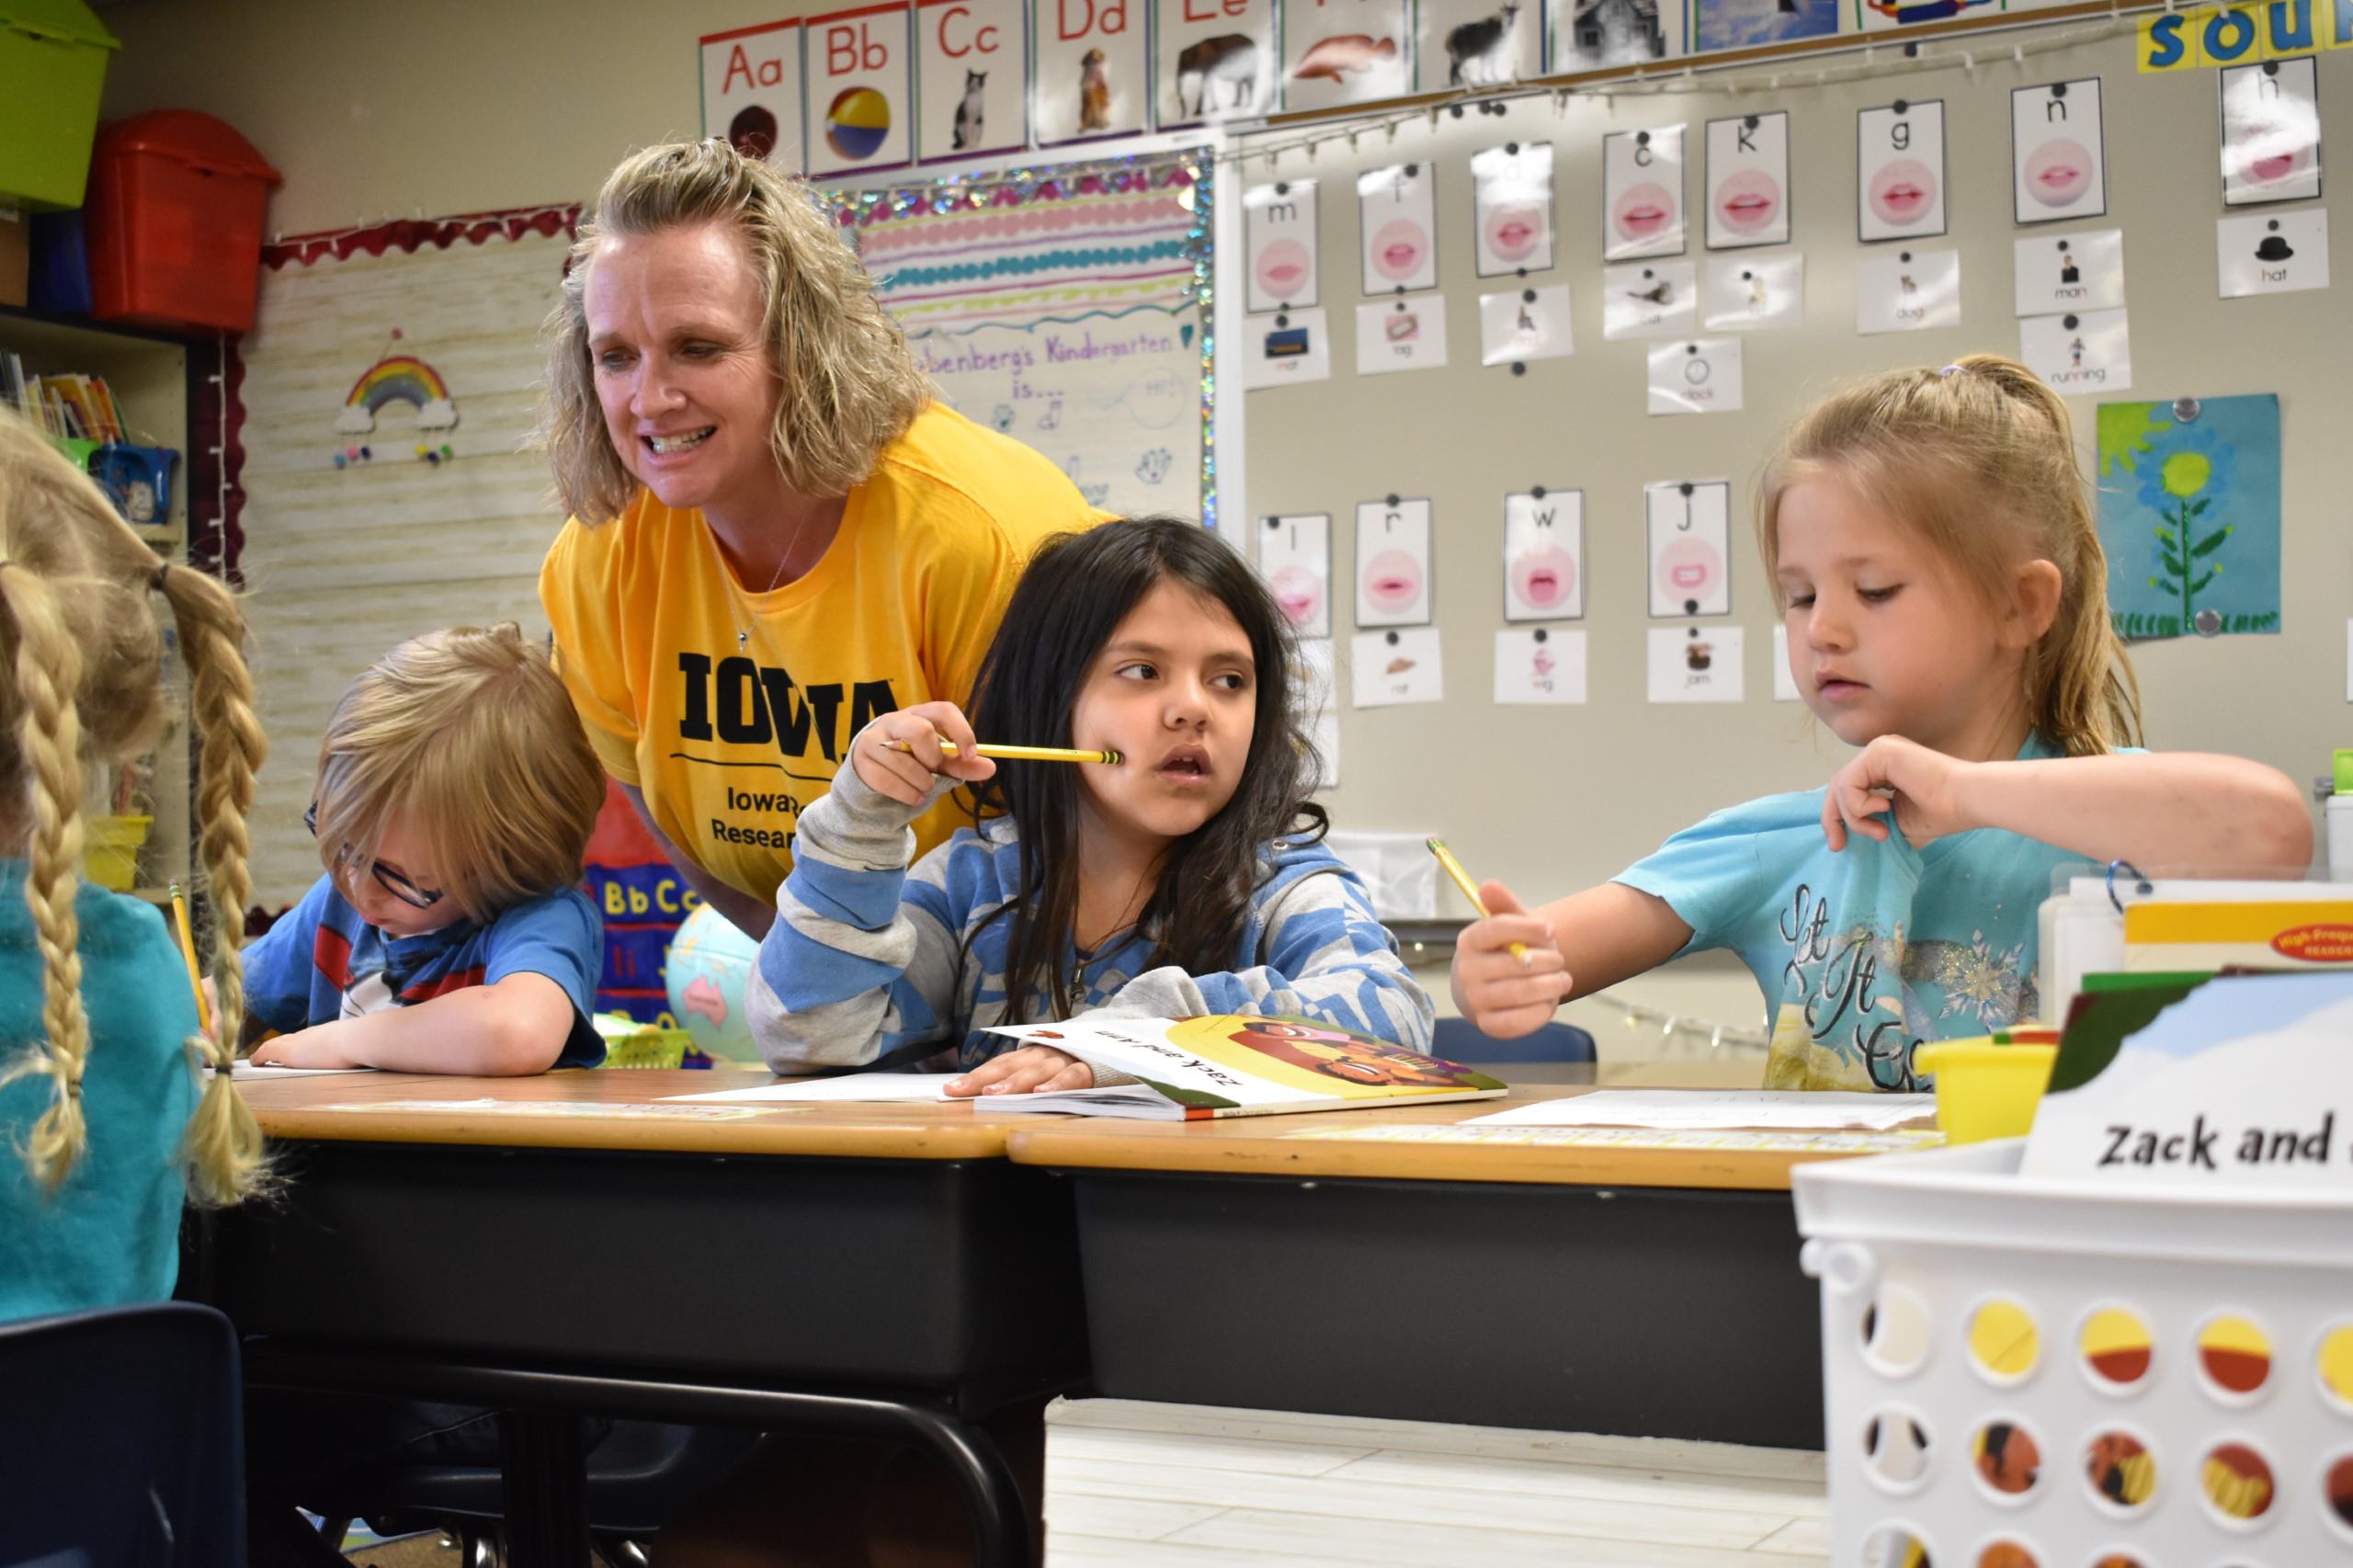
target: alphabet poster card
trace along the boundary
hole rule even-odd
[[[1648,350],[1647,414],[1659,415],[1734,413],[1743,406],[1743,353],[1741,341],[1736,336],[1657,344]]]
[[[1149,120],[1151,60],[1146,46],[1146,0],[1032,0],[1032,119],[1038,145],[1043,147],[1134,133],[1145,130]]]
[[[924,163],[948,162],[1026,148],[1029,138],[1027,82],[1027,6],[1024,0],[917,0],[915,17],[919,91],[918,155]]]
[[[1542,73],[1542,0],[1418,0],[1417,91],[1429,92],[1504,85]]]
[[[1604,299],[1604,337],[1611,341],[1647,337],[1688,335],[1697,316],[1696,265],[1688,261],[1662,262],[1648,265],[1605,267],[1603,275]]]
[[[1289,311],[1246,319],[1243,332],[1243,386],[1248,390],[1325,381],[1330,377],[1330,349],[1327,311],[1319,309]]]
[[[1701,312],[1704,324],[1711,331],[1767,329],[1797,325],[1802,322],[1804,302],[1803,256],[1794,252],[1709,262],[1705,277]]]
[[[2228,217],[2217,220],[2218,262],[2221,297],[2229,298],[2325,289],[2329,282],[2328,235],[2325,209],[2313,208],[2273,216]]]
[[[1647,699],[1654,703],[1738,702],[1744,699],[1744,629],[1734,624],[1706,627],[1650,628],[1647,634]]]
[[[1438,276],[1435,239],[1435,169],[1427,165],[1410,163],[1367,171],[1358,176],[1362,290],[1370,296],[1436,288]]]
[[[1504,579],[1505,619],[1513,622],[1578,619],[1585,616],[1585,564],[1581,490],[1538,486],[1529,491],[1511,493],[1505,497]]]
[[[2222,171],[2225,205],[2239,206],[2316,199],[2321,196],[2321,133],[2314,60],[2309,56],[2224,69],[2219,72]]]
[[[1604,260],[1615,261],[1682,255],[1687,247],[1683,202],[1683,126],[1673,126],[1615,133],[1604,137]]]
[[[1708,202],[1705,225],[1706,247],[1714,250],[1786,244],[1791,234],[1789,190],[1789,116],[1785,110],[1708,121],[1706,131]]]
[[[1330,517],[1328,514],[1267,516],[1259,531],[1258,562],[1260,572],[1279,608],[1298,637],[1309,640],[1330,637]]]
[[[1279,59],[1276,44],[1276,0],[1167,0],[1157,8],[1155,124],[1164,131],[1267,115],[1273,110],[1277,98]]]
[[[1480,296],[1483,366],[1492,366],[1569,356],[1574,352],[1569,285],[1562,284],[1539,288],[1526,287]]]
[[[1649,613],[1653,618],[1724,615],[1731,612],[1729,551],[1729,483],[1718,482],[1657,482],[1645,486],[1644,498],[1649,570]]]
[[[798,18],[709,35],[700,40],[702,129],[705,137],[723,137],[745,156],[764,160],[790,174],[803,170],[802,24]]]
[[[1282,0],[1285,67],[1281,91],[1282,109],[1289,111],[1323,108],[1404,97],[1410,91],[1412,40],[1407,0]]]
[[[1356,624],[1361,628],[1427,625],[1434,618],[1434,597],[1430,564],[1431,503],[1426,498],[1404,499],[1392,495],[1383,500],[1360,503],[1356,509]]]
[[[2106,210],[2100,80],[2093,77],[2011,90],[2015,220],[2021,224],[2102,216]]]
[[[2130,389],[2131,365],[2126,312],[2120,308],[2033,317],[2020,320],[2020,360],[2055,390],[2068,395]]]
[[[809,18],[805,24],[805,100],[808,171],[812,177],[860,173],[900,166],[912,162],[913,136],[911,11],[903,4],[881,4],[851,8]]]
[[[1497,631],[1495,640],[1494,699],[1497,705],[1577,705],[1586,701],[1586,634],[1581,630],[1558,631],[1540,627]]]
[[[1856,285],[1857,332],[1864,335],[1960,325],[1960,253],[1956,249],[1906,250],[1865,255],[1857,260]]]
[[[2120,309],[2124,303],[2123,231],[2103,230],[2056,234],[2040,233],[2014,241],[2016,313],[2022,317],[2080,310]]]
[[[1362,302],[1357,308],[1358,374],[1370,375],[1443,367],[1448,361],[1445,299],[1441,294],[1416,298]]]
[[[1357,709],[1442,701],[1444,697],[1440,634],[1436,627],[1357,632],[1351,641],[1352,702]]]
[[[1319,304],[1318,187],[1313,179],[1295,179],[1249,187],[1244,194],[1245,238],[1246,260],[1245,311],[1256,312]]]
[[[1548,142],[1513,142],[1473,154],[1475,255],[1477,276],[1483,278],[1550,269],[1555,262],[1552,184],[1552,146]]]
[[[1892,106],[1858,111],[1858,233],[1862,242],[1938,236],[1948,233],[1947,185],[1948,174],[1942,100],[1897,100]]]

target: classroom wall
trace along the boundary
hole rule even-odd
[[[1344,670],[1353,613],[1354,506],[1389,494],[1432,497],[1437,620],[1443,638],[1446,703],[1356,710],[1341,680],[1341,786],[1327,799],[1336,824],[1353,830],[1444,834],[1475,874],[1505,878],[1524,899],[1549,898],[1603,881],[1709,811],[1766,792],[1817,787],[1850,753],[1796,704],[1771,701],[1771,604],[1749,520],[1755,476],[1778,433],[1804,404],[1849,378],[1899,365],[1938,365],[1976,349],[2017,354],[2012,243],[2030,233],[2123,229],[2132,388],[2070,401],[2087,464],[2097,402],[2272,392],[2280,395],[2284,456],[2283,633],[2143,644],[2133,651],[2153,747],[2239,752],[2309,780],[2347,740],[2347,616],[2353,611],[2353,554],[2345,544],[2343,498],[2353,487],[2344,367],[2353,363],[2353,312],[2336,290],[2261,299],[2219,300],[2214,220],[2222,214],[2214,72],[2136,75],[2127,38],[1989,65],[1889,75],[1859,84],[1576,101],[1558,116],[1549,97],[1401,132],[1246,163],[1245,186],[1309,176],[1320,181],[1321,300],[1331,319],[1333,379],[1246,394],[1250,511],[1333,515],[1333,617]],[[1802,329],[1745,333],[1745,408],[1735,414],[1657,418],[1645,414],[1646,342],[1602,339],[1600,139],[1608,131],[1686,123],[1692,258],[1703,267],[1701,141],[1706,119],[1780,108],[1791,110],[1793,246],[1805,256],[1807,317]],[[1856,111],[1902,97],[1945,100],[1953,220],[1947,238],[1910,243],[1961,252],[1961,326],[1865,338],[1855,332],[1852,278],[1864,247],[1856,239]],[[1719,478],[1733,482],[1733,614],[1695,624],[1745,627],[1746,701],[1661,707],[1644,699],[1645,640],[1648,614],[1642,489],[1648,481]],[[1492,701],[1493,636],[1502,620],[1502,496],[1536,484],[1585,491],[1590,701],[1580,707],[1497,707]],[[1572,286],[1575,353],[1515,375],[1479,362],[1478,294],[1518,284],[1473,276],[1471,153],[1514,140],[1553,142],[1560,264],[1527,282]],[[1442,369],[1360,378],[1353,373],[1360,282],[1356,172],[1411,159],[1434,163],[1449,362]],[[2105,83],[2108,216],[2021,229],[2011,216],[2009,88],[2097,74]],[[1625,988],[1632,1000],[1754,1028],[1762,1010],[1745,973],[1720,958]],[[2353,56],[2319,56],[2325,157],[2353,160]],[[1441,887],[1440,914],[1468,913],[1456,893]]]
[[[101,112],[109,119],[159,107],[200,108],[233,123],[286,176],[270,203],[271,230],[290,234],[415,216],[432,217],[588,199],[629,148],[700,133],[697,39],[707,33],[839,7],[809,0],[567,0],[561,6],[493,0],[410,0],[400,6],[365,6],[298,0],[126,0],[105,14],[123,46],[109,69]]]

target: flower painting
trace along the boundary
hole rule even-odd
[[[2098,525],[2108,562],[2109,606],[2117,633],[2128,640],[2278,632],[2280,629],[2280,438],[2278,397],[2264,394],[2176,402],[2105,403],[2097,408]]]

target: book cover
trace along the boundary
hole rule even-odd
[[[993,1029],[1026,1044],[1051,1045],[1096,1067],[1129,1075],[1138,1081],[1080,1090],[1002,1096],[991,1108],[1189,1120],[1213,1118],[1494,1097],[1506,1093],[1506,1084],[1467,1068],[1322,1021],[1249,1015],[1216,1015],[1184,1018],[1082,1019]]]

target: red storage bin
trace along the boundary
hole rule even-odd
[[[85,212],[95,318],[170,326],[246,330],[254,319],[267,189],[281,177],[236,131],[215,118],[195,111],[160,109],[102,127],[97,136]]]

